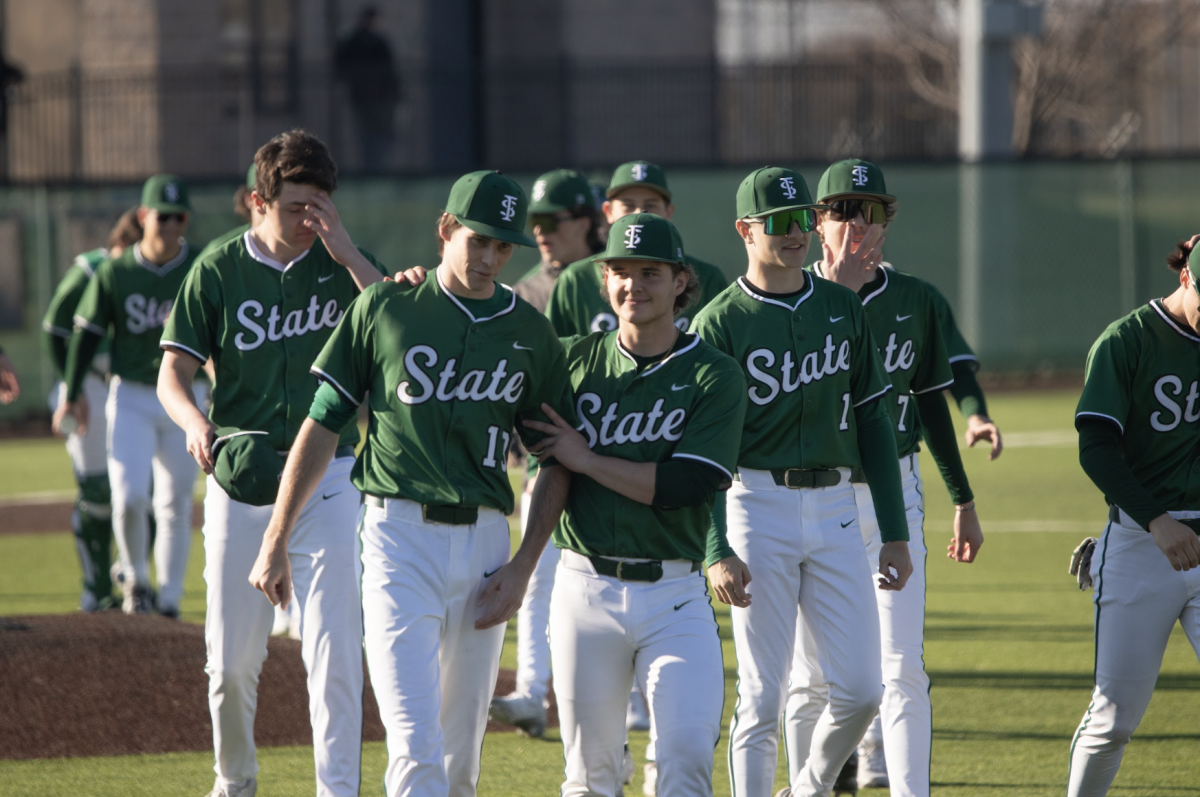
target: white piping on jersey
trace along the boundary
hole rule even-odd
[[[91,333],[102,337],[107,335],[107,330],[101,328],[93,324],[87,319],[80,315],[75,315],[73,318],[76,326],[84,329]]]
[[[186,239],[180,238],[181,251],[166,263],[161,265],[155,264],[145,258],[141,251],[140,242],[134,244],[133,253],[135,261],[144,268],[158,275],[164,275],[179,266],[186,258],[189,252],[189,245]]]
[[[893,385],[888,384],[884,389],[870,396],[869,396],[858,402],[851,405],[856,408],[884,394],[893,389]]]
[[[934,386],[918,391],[909,391],[913,395],[919,395],[947,388],[954,383],[954,379],[952,378],[943,384]]]
[[[441,281],[440,276],[440,267],[439,267],[436,279],[438,286],[447,297],[465,314],[470,318],[473,323],[478,323],[494,319],[510,312],[516,307],[516,293],[509,286],[498,283],[493,283],[498,286],[510,291],[510,301],[507,307],[491,316],[483,318],[476,318]]]
[[[671,352],[665,357],[639,374],[637,378],[645,377],[657,371],[669,361],[679,355],[686,353],[699,344],[699,337],[695,334],[691,335],[692,341],[682,348]],[[616,341],[618,351],[630,360],[636,367],[637,362],[634,356],[622,345],[618,334]],[[685,335],[688,333],[680,333]]]
[[[45,321],[42,326],[42,327],[45,332],[60,338],[70,338],[73,333],[73,330],[64,330],[64,329],[53,325]]]
[[[884,278],[882,286],[860,300],[864,306],[874,298],[883,293],[887,288],[889,284],[889,277],[888,270],[893,269],[890,263],[881,263],[881,272]],[[823,261],[818,261],[813,264],[813,270],[819,276],[825,279],[830,279],[823,274]]]
[[[731,482],[733,479],[733,474],[717,463],[709,459],[696,455],[681,453],[674,453],[671,458],[681,458],[698,461],[708,465],[716,469],[726,476]]]
[[[1102,413],[1083,411],[1077,413],[1075,417],[1077,418],[1085,416],[1101,418],[1112,422],[1117,425],[1121,432],[1121,434],[1124,434],[1124,429],[1123,425],[1120,421],[1113,417]]]
[[[206,363],[208,359],[205,355],[204,357],[194,350],[175,341],[160,340],[160,348],[171,348],[180,350],[194,357],[202,363]]]
[[[82,253],[74,258],[74,265],[80,267],[90,279],[94,276],[94,272],[87,258]],[[102,258],[106,260],[110,258],[110,254],[108,248],[101,248]]]
[[[251,234],[251,230],[247,230],[242,237],[248,253],[253,259],[278,271],[285,272],[305,258],[311,250],[311,247],[307,249],[297,257],[288,263],[284,264],[265,255],[261,251],[256,245]]]
[[[1150,305],[1162,319],[1176,331],[1180,335],[1193,341],[1200,342],[1200,338],[1179,326],[1161,304],[1161,299],[1151,300]]]
[[[786,308],[790,311],[795,311],[805,301],[813,295],[815,285],[812,279],[806,279],[806,289],[797,299],[794,305],[790,305],[782,301],[764,296],[755,291],[743,276],[737,279],[738,286],[749,296],[754,299],[763,303],[771,304]]]
[[[949,357],[948,360],[951,363],[962,361],[967,361],[980,362],[977,356],[973,354],[962,354]]]
[[[333,387],[348,401],[353,405],[357,407],[362,401],[357,400],[332,377],[320,369],[314,366],[310,369],[310,373],[327,382]]]

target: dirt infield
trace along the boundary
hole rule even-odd
[[[74,503],[61,501],[31,502],[6,501],[0,503],[0,534],[24,534],[69,531],[71,527],[71,515]],[[203,506],[197,501],[193,507],[192,528],[199,528],[203,521]]]
[[[0,756],[5,759],[117,755],[212,750],[212,726],[208,710],[203,627],[162,618],[106,613],[0,618]],[[298,641],[272,637],[260,681],[255,736],[261,746],[311,745],[304,671]],[[364,740],[382,741],[384,733],[369,678],[364,696]],[[501,670],[495,693],[504,695],[513,689],[514,672]],[[512,731],[509,727],[489,723],[488,731]],[[550,724],[557,725],[556,709],[551,706]]]

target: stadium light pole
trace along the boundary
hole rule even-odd
[[[1014,0],[960,0],[960,109],[959,132],[960,178],[960,302],[964,334],[981,355],[989,354],[1002,364],[1019,350],[1017,313],[1019,290],[1012,265],[1016,254],[1013,240],[1016,196],[1013,171],[1005,163],[1013,158],[1013,41],[1020,36],[1039,36],[1042,30],[1043,6]]]

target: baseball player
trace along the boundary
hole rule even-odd
[[[114,607],[111,573],[112,555],[111,491],[107,468],[105,403],[109,370],[109,341],[106,335],[101,342],[84,381],[84,391],[90,408],[91,422],[86,434],[69,430],[74,417],[65,429],[56,427],[55,432],[66,436],[66,445],[79,491],[72,514],[72,527],[83,578],[80,608],[85,613]],[[141,238],[142,232],[135,208],[124,212],[110,232],[106,248],[98,248],[78,255],[59,283],[44,316],[43,325],[56,370],[61,376],[66,374],[67,349],[73,332],[75,311],[86,287],[103,261],[117,257]],[[61,381],[51,390],[51,411],[56,413],[59,406],[64,404],[66,385]],[[57,415],[59,423],[69,416]]]
[[[292,447],[318,384],[307,370],[360,290],[384,277],[373,257],[353,245],[329,196],[337,188],[337,168],[324,143],[304,130],[294,130],[276,136],[257,151],[254,201],[263,218],[257,226],[206,255],[186,281],[162,336],[163,359],[158,391],[173,420],[187,433],[187,449],[208,475],[204,530],[207,592],[206,639],[216,778],[211,797],[236,797],[255,794],[257,766],[253,734],[258,680],[273,619],[272,605],[247,582],[271,514],[271,507],[237,502],[213,478],[212,446],[217,426],[265,432],[270,444],[283,455]],[[333,459],[313,499],[303,506],[286,552],[292,556],[291,574],[301,614],[302,657],[306,667],[318,795],[344,797],[359,794],[363,681],[357,547],[354,528],[360,499],[349,478],[359,430],[351,418],[334,435]],[[194,404],[187,388],[200,364],[212,357],[217,374],[209,418]]]
[[[507,620],[520,604],[528,579],[565,501],[565,478],[550,468],[538,480],[526,534],[510,564],[507,515],[514,507],[507,471],[508,440],[515,426],[531,443],[538,436],[516,423],[522,418],[546,419],[540,406],[545,402],[574,418],[562,347],[545,317],[494,279],[518,246],[534,243],[524,232],[527,200],[517,183],[497,172],[479,171],[456,181],[438,226],[445,250],[434,277],[415,287],[389,282],[370,288],[355,302],[311,368],[322,382],[286,465],[277,504],[251,579],[274,601],[288,601],[288,561],[284,553],[296,514],[314,492],[336,443],[335,429],[355,419],[358,406],[369,393],[371,419],[366,444],[354,468],[354,483],[366,494],[361,528],[363,612],[367,660],[387,735],[389,760],[384,784],[388,795],[474,795],[479,773],[480,751]]]
[[[193,264],[195,253],[184,238],[190,209],[186,186],[172,175],[156,175],[145,182],[137,218],[143,229],[142,239],[118,256],[98,264],[75,309],[75,330],[68,347],[65,372],[65,400],[56,413],[57,427],[68,414],[73,417],[80,434],[87,434],[90,402],[83,389],[96,352],[106,338],[111,337],[111,379],[106,402],[108,473],[111,491],[112,525],[120,555],[124,612],[142,614],[156,611],[170,617],[178,618],[191,539],[192,488],[197,474],[182,432],[172,424],[153,390],[161,357],[158,340],[177,293]],[[146,513],[153,508],[157,532],[154,548],[158,584],[157,599],[149,577],[149,527]],[[153,506],[150,488],[153,474]]]
[[[529,225],[543,261],[515,284],[513,291],[540,312],[545,312],[549,297],[565,265],[589,256],[603,248],[596,232],[598,216],[590,184],[584,176],[574,170],[560,169],[539,176],[533,186],[528,215]],[[546,631],[559,549],[547,544],[529,581],[527,592],[517,615],[517,667],[515,689],[509,695],[492,699],[489,711],[493,720],[510,725],[535,738],[544,736],[550,677],[550,652]],[[523,534],[536,478],[536,463],[531,460],[520,502]]]
[[[719,738],[723,695],[723,668],[719,639],[702,572],[703,561],[745,570],[721,534],[709,535],[713,495],[731,483],[746,405],[745,384],[739,365],[693,335],[683,334],[673,321],[699,291],[694,274],[684,259],[681,239],[670,221],[645,212],[623,217],[614,223],[601,263],[606,297],[620,322],[617,332],[596,332],[574,342],[566,354],[583,434],[552,414],[553,424],[525,423],[548,435],[534,450],[543,458],[552,457],[573,472],[566,513],[554,536],[562,552],[551,603],[550,635],[566,767],[563,796],[618,794],[621,788],[626,698],[635,679],[647,694],[655,728],[659,762],[658,789],[663,796],[712,794],[712,752]]]
[[[717,595],[732,605],[732,627],[738,659],[738,700],[730,730],[730,770],[735,797],[770,795],[775,770],[778,734],[799,611],[814,636],[814,651],[829,682],[829,711],[818,724],[803,768],[790,780],[793,795],[826,795],[873,717],[882,696],[878,615],[869,579],[872,568],[862,542],[853,483],[864,481],[871,487],[882,540],[878,561],[880,589],[901,590],[911,572],[897,454],[888,401],[891,387],[860,299],[849,289],[805,273],[803,265],[817,216],[803,177],[791,169],[768,167],[751,172],[738,189],[736,228],[747,250],[748,271],[699,313],[692,326],[702,339],[737,359],[746,374],[748,404],[737,465],[738,477],[727,494],[728,541],[754,576],[753,604],[746,598],[746,574],[719,564],[709,573]],[[876,254],[877,233],[870,233],[846,259],[857,265]]]
[[[0,348],[0,404],[11,404],[20,396],[20,386],[18,376],[10,359]]]
[[[1095,583],[1095,686],[1092,699],[1072,742],[1068,790],[1069,797],[1096,797],[1106,794],[1121,762],[1123,751],[1149,704],[1172,628],[1178,619],[1194,649],[1200,651],[1200,489],[1198,479],[1200,364],[1196,355],[1200,337],[1200,265],[1196,252],[1200,235],[1194,235],[1169,256],[1168,263],[1178,274],[1179,286],[1169,296],[1153,300],[1110,325],[1093,345],[1087,360],[1085,383],[1076,413],[1081,465],[1109,502],[1109,521],[1080,584]]]
[[[557,332],[566,337],[616,329],[618,320],[601,293],[601,269],[594,255],[571,264],[563,271],[550,297],[546,312]],[[671,202],[672,195],[663,168],[647,161],[633,161],[617,167],[614,171],[606,193],[607,200],[601,209],[609,224],[626,215],[642,212],[653,213],[669,220],[674,216],[674,206]],[[674,320],[681,330],[687,331],[692,318],[699,310],[728,285],[727,279],[717,267],[686,254],[688,262],[696,273],[700,287],[699,299]]]
[[[842,160],[828,168],[819,182],[817,201],[829,209],[818,210],[818,228],[824,256],[811,267],[812,273],[856,291],[861,300],[894,390],[888,398],[899,454],[913,572],[903,592],[875,591],[882,637],[882,662],[885,690],[880,712],[887,765],[882,775],[865,771],[857,786],[891,787],[893,795],[928,795],[932,724],[929,682],[922,659],[925,597],[924,489],[918,466],[919,442],[924,435],[956,506],[954,532],[948,554],[957,561],[972,562],[983,540],[972,492],[963,467],[943,390],[954,380],[935,307],[923,281],[882,265],[883,234],[896,209],[895,197],[888,194],[882,170],[865,160]],[[798,626],[788,699],[785,734],[790,775],[795,778],[806,760],[813,731],[825,705],[825,682],[812,649],[812,636],[801,620]],[[861,531],[870,558],[876,558],[882,544],[869,488],[855,484]],[[863,261],[847,257],[876,228],[879,234],[874,253]],[[870,756],[860,750],[859,772]]]
[[[201,259],[210,252],[221,247],[233,239],[240,238],[249,230],[258,225],[262,218],[253,196],[256,183],[256,166],[252,163],[247,171],[245,183],[238,186],[233,197],[233,212],[245,222],[210,241],[200,252],[197,259]]]

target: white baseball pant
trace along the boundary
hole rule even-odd
[[[559,558],[559,548],[547,543],[530,578],[524,600],[517,614],[517,664],[515,693],[533,697],[544,702],[548,696],[551,671],[550,649],[547,633],[555,571]],[[530,508],[531,494],[526,492],[521,495],[521,531],[524,536]]]
[[[791,780],[792,796],[826,795],[878,709],[882,695],[879,624],[867,554],[860,535],[858,512],[848,469],[841,468],[842,480],[837,486],[809,489],[791,489],[776,485],[770,472],[742,469],[727,495],[728,541],[753,574],[751,606],[731,609],[733,635],[738,659],[738,699],[730,729],[730,774],[733,797],[767,797],[771,796],[778,750],[778,730],[784,707],[788,673],[792,663],[798,612],[812,631],[817,658],[829,683],[829,711],[816,723],[808,756],[802,768]]]
[[[1095,686],[1090,703],[1072,742],[1068,790],[1068,797],[1099,797],[1106,794],[1119,768],[1125,747],[1141,720],[1150,702],[1172,628],[1178,619],[1193,648],[1200,658],[1200,569],[1176,572],[1150,535],[1122,512],[1120,522],[1110,522],[1098,543],[1092,559],[1095,613]],[[1174,517],[1200,517],[1200,512],[1171,512]]]
[[[881,642],[884,695],[879,710],[890,787],[893,797],[928,797],[930,790],[929,776],[932,730],[932,709],[929,694],[929,681],[923,663],[923,642],[927,553],[923,538],[924,500],[917,453],[899,460],[910,540],[908,547],[914,570],[902,591],[886,591],[875,588],[873,572],[869,579],[878,609]],[[785,731],[790,777],[795,781],[806,760],[814,729],[826,706],[829,689],[817,658],[813,636],[800,618],[797,628],[785,723]],[[855,483],[854,488],[862,535],[869,562],[877,562],[883,544],[869,486]]]
[[[486,577],[509,561],[510,544],[507,520],[498,510],[480,507],[477,523],[468,526],[425,522],[421,505],[404,499],[385,499],[385,507],[366,506],[362,528],[363,607],[367,662],[386,733],[389,759],[384,782],[388,797],[473,797],[480,773],[480,756],[490,700],[494,692],[505,628],[502,624],[481,631],[473,627],[479,613],[476,602]]]
[[[83,385],[83,392],[88,402],[90,415],[87,432],[83,436],[74,431],[66,437],[66,449],[77,477],[85,477],[107,473],[107,418],[106,407],[109,389],[105,381],[90,371],[86,376]],[[66,382],[57,382],[48,406],[53,414],[66,398]]]
[[[646,694],[656,736],[657,794],[661,797],[712,795],[712,755],[719,738],[723,696],[723,663],[719,637],[702,570],[694,570],[692,561],[664,561],[664,577],[656,582],[628,582],[597,574],[589,558],[562,549],[550,610],[550,641],[565,762],[565,779],[561,797],[613,797],[621,791],[621,766],[626,738],[625,717],[634,678]]]
[[[181,602],[191,539],[192,492],[199,466],[186,449],[186,433],[170,419],[156,396],[156,386],[122,380],[115,375],[111,381],[107,402],[107,427],[108,469],[112,495],[112,522],[126,584],[149,585],[149,527],[147,513],[153,507],[157,530],[154,553],[159,585],[158,598],[160,609],[178,609]],[[198,405],[202,406],[203,387],[198,385],[193,388]],[[153,504],[151,508],[151,480],[153,474]]]
[[[353,797],[359,794],[363,693],[362,634],[356,518],[359,510],[359,493],[349,480],[353,457],[334,458],[293,528],[288,549],[292,570],[293,600],[300,604],[302,657],[307,673],[309,715],[312,727],[318,797]],[[274,506],[255,507],[232,500],[210,475],[207,480],[204,533],[208,606],[205,627],[210,712],[212,716],[217,782],[223,786],[257,776],[254,730],[258,682],[274,617],[272,603],[249,583],[249,574],[258,554]]]

